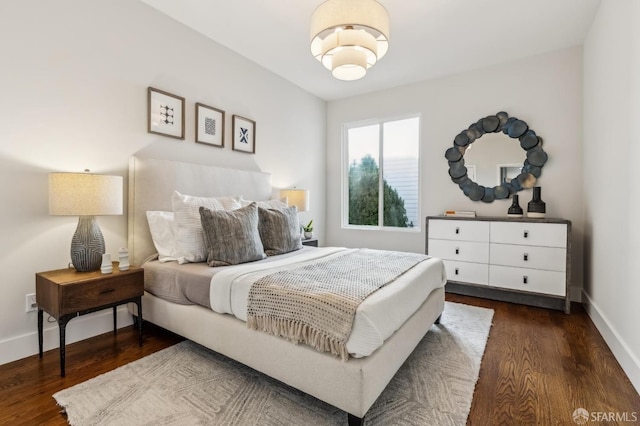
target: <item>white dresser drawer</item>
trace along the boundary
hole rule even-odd
[[[467,262],[460,262],[447,260],[443,260],[447,274],[447,281],[456,281],[476,284],[487,285],[489,280],[489,268],[487,264],[483,264]]]
[[[565,297],[566,291],[566,278],[563,272],[530,269],[509,267],[505,266],[491,265],[489,269],[489,282],[490,286],[512,289],[529,292],[561,296]]]
[[[562,248],[519,245],[500,244],[490,243],[490,264],[495,265],[510,266],[522,268],[537,269],[565,272],[566,268],[566,249]]]
[[[429,239],[428,249],[429,255],[445,259],[470,262],[485,263],[489,262],[489,242],[479,242],[457,241],[433,239]]]
[[[567,228],[566,224],[546,223],[516,222],[491,222],[491,242],[496,243],[526,245],[566,248],[567,236]]]
[[[462,241],[469,241],[488,242],[489,238],[490,222],[486,221],[443,220],[433,219],[429,220],[428,231],[429,239],[442,239]]]

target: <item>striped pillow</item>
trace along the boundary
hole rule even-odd
[[[181,194],[180,192],[174,191],[172,198],[172,206],[174,214],[176,247],[176,256],[178,263],[182,264],[190,262],[204,262],[207,258],[207,249],[199,211],[200,206],[213,210],[234,210],[240,208],[240,197],[200,197]]]

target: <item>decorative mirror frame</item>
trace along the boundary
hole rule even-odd
[[[465,195],[474,201],[492,202],[497,199],[506,199],[521,190],[534,187],[537,179],[542,174],[542,166],[546,163],[548,156],[542,148],[543,139],[528,127],[527,123],[514,117],[509,117],[506,112],[501,111],[494,115],[490,115],[480,119],[458,134],[454,139],[453,146],[444,153],[449,165],[449,174],[452,181],[458,185]],[[470,145],[487,133],[497,133],[501,131],[511,138],[519,140],[520,145],[526,152],[526,157],[520,174],[509,182],[504,181],[493,187],[486,187],[475,182],[468,177],[464,161],[464,154]]]

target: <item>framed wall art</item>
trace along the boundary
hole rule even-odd
[[[224,147],[225,117],[225,112],[216,108],[200,103],[196,103],[196,142],[220,147]]]
[[[232,149],[238,151],[250,153],[255,153],[255,141],[256,125],[255,121],[237,115],[233,115],[233,119],[232,123],[233,131]]]
[[[184,140],[185,136],[185,99],[167,92],[152,87],[148,87],[148,132]]]

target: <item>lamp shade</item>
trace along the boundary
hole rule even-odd
[[[280,197],[286,197],[289,206],[296,206],[299,212],[309,210],[309,192],[308,190],[292,188],[293,189],[285,189],[280,191]]]
[[[49,173],[49,214],[56,215],[90,216],[103,215],[123,215],[123,178],[119,176],[114,176],[85,173]]]

